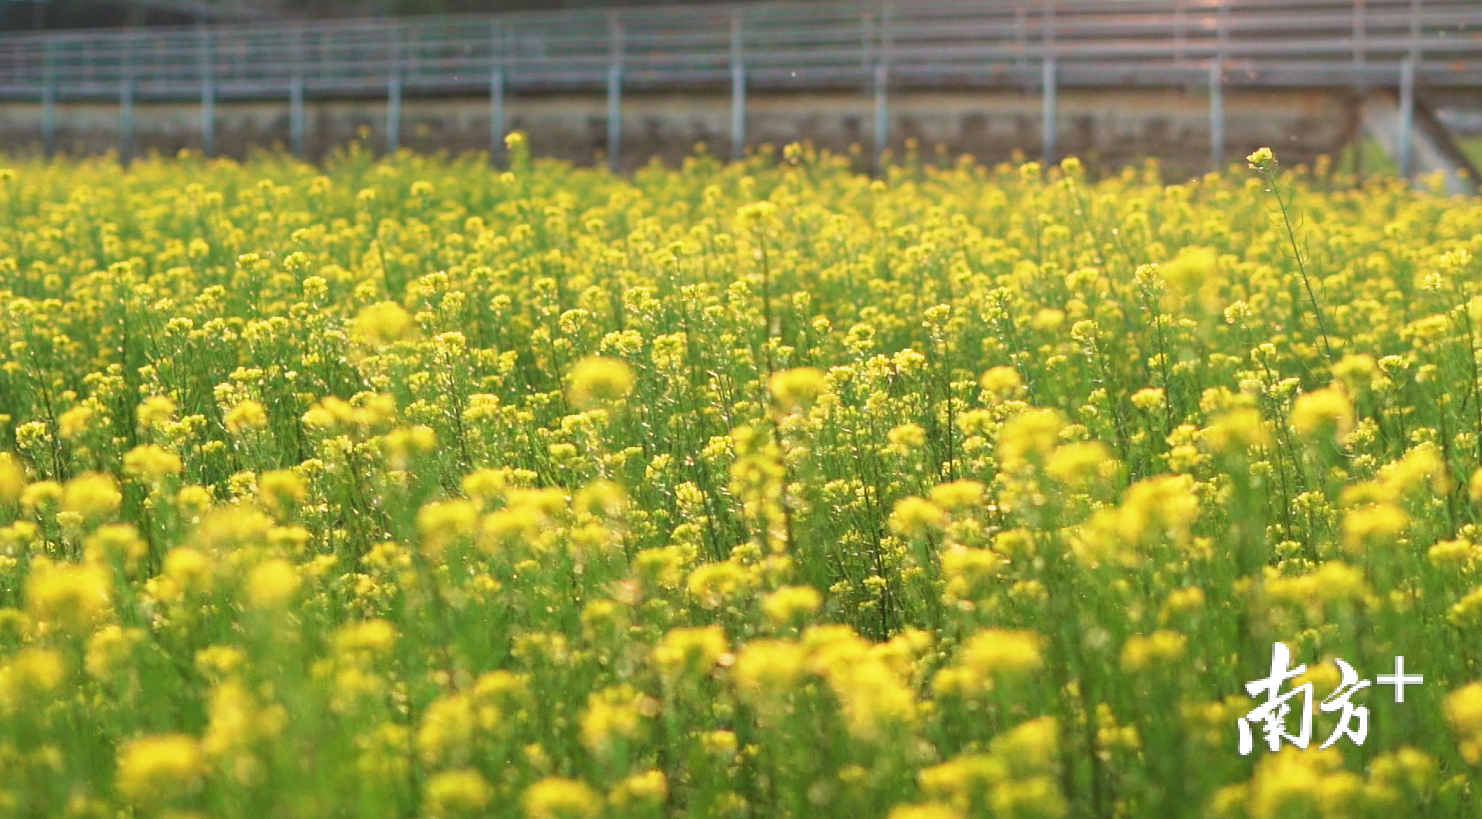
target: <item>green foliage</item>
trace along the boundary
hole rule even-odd
[[[1482,756],[1481,532],[1482,396],[1475,325],[1482,320],[1482,204],[1412,191],[1398,181],[1284,172],[1269,155],[1252,155],[1261,167],[1165,186],[1152,165],[1089,183],[1073,159],[1055,168],[901,163],[876,181],[803,146],[729,165],[704,156],[624,177],[531,158],[516,136],[511,171],[490,170],[485,159],[343,153],[321,170],[272,154],[248,161],[149,158],[124,171],[103,160],[19,164],[0,179],[0,589],[0,816],[724,817],[1456,817],[1482,814],[1474,777]],[[1324,697],[1338,684],[1337,657],[1371,680],[1401,656],[1426,679],[1397,704],[1377,685],[1354,698],[1371,712],[1365,744],[1240,757],[1235,726],[1279,639]],[[1336,725],[1319,712],[1313,746]]]

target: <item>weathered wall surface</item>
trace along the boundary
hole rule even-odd
[[[1171,90],[1081,91],[1066,89],[1059,94],[1057,154],[1079,154],[1094,168],[1115,168],[1148,156],[1159,157],[1170,175],[1188,175],[1209,169],[1209,107],[1205,95]],[[940,146],[953,156],[967,152],[987,162],[1006,160],[1018,149],[1033,158],[1041,155],[1041,102],[1035,94],[985,91],[905,91],[889,98],[890,145],[898,153],[908,138],[917,140],[926,155]],[[1356,102],[1346,94],[1278,90],[1226,92],[1226,159],[1237,159],[1260,145],[1275,146],[1285,161],[1300,162],[1337,151],[1354,133]],[[674,162],[703,141],[715,155],[729,156],[731,103],[727,94],[699,92],[678,94],[626,94],[622,106],[622,165],[633,168],[654,156]],[[858,144],[866,157],[873,149],[874,98],[862,93],[754,93],[747,98],[747,145],[780,144],[806,139],[837,152]],[[506,127],[528,132],[536,153],[586,163],[598,160],[607,143],[606,99],[598,93],[507,97]],[[399,144],[421,150],[484,150],[491,144],[487,98],[408,98],[403,102]],[[317,158],[361,134],[377,149],[384,144],[387,103],[381,99],[310,100],[306,104],[306,154]],[[216,107],[215,149],[220,155],[243,156],[252,149],[286,145],[290,137],[287,99],[280,103],[220,101]],[[135,104],[134,154],[170,153],[201,146],[199,105],[139,103]],[[99,153],[118,147],[120,116],[116,104],[62,103],[57,108],[55,148],[69,154]],[[0,150],[14,154],[40,151],[42,111],[38,103],[0,103]]]

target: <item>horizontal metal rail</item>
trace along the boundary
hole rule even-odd
[[[1418,85],[1482,87],[1482,2],[1471,0],[916,0],[855,1],[419,18],[231,25],[190,28],[0,35],[0,98],[32,100],[116,100],[126,84],[131,100],[194,100],[206,85],[218,99],[384,95],[389,84],[416,93],[483,93],[497,74],[505,91],[571,88],[605,89],[616,72],[624,89],[729,88],[740,65],[750,88],[800,89],[872,83],[886,65],[891,85],[938,84],[1038,86],[1048,60],[1061,86],[1202,84],[1217,66],[1228,85],[1354,87],[1397,83],[1407,63]]]

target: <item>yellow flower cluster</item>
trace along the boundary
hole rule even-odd
[[[516,134],[502,170],[481,157],[371,156],[352,146],[317,168],[268,154],[244,163],[188,155],[118,167],[100,160],[20,162],[0,184],[0,596],[0,816],[364,816],[370,819],[857,816],[863,819],[1482,816],[1482,691],[1477,664],[1482,617],[1482,205],[1314,167],[1285,168],[1268,149],[1221,173],[1168,185],[1154,163],[1097,177],[1079,162],[987,166],[909,152],[876,178],[804,144],[726,164],[700,151],[677,168],[650,165],[629,178],[534,159]],[[1236,721],[1253,707],[1243,684],[1268,674],[1271,643],[1285,642],[1324,696],[1338,683],[1337,657],[1372,681],[1399,653],[1424,680],[1401,703],[1359,692],[1373,719],[1367,745],[1239,757]]]

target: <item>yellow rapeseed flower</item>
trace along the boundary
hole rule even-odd
[[[1482,683],[1474,682],[1448,694],[1444,702],[1446,720],[1457,737],[1459,749],[1464,759],[1472,765],[1482,764]]]
[[[783,694],[790,690],[808,672],[806,649],[793,641],[760,639],[749,642],[738,654],[733,672],[738,688],[745,694]]]
[[[473,535],[479,524],[479,510],[471,501],[461,500],[427,503],[417,513],[416,524],[425,546],[430,550],[439,551],[457,538]]]
[[[600,357],[588,357],[574,364],[570,374],[568,395],[573,405],[584,409],[604,401],[617,401],[626,397],[632,390],[635,382],[634,373],[626,363],[615,359]]]
[[[582,781],[557,777],[547,777],[529,786],[524,792],[521,801],[526,819],[595,819],[602,812],[602,800],[598,793]]]
[[[983,389],[1001,398],[1013,397],[1022,389],[1023,382],[1018,372],[1013,367],[999,366],[988,370],[982,376],[980,382]]]
[[[1151,411],[1162,406],[1165,399],[1165,391],[1161,388],[1148,387],[1139,390],[1132,395],[1130,400],[1136,407],[1145,411]]]
[[[1184,247],[1179,250],[1175,258],[1160,265],[1159,269],[1164,278],[1177,290],[1183,293],[1194,293],[1216,272],[1218,261],[1218,254],[1215,249],[1207,247]]]
[[[1263,171],[1273,171],[1276,165],[1276,159],[1272,150],[1268,147],[1261,147],[1247,156],[1246,159],[1252,169]]]
[[[990,746],[994,756],[1006,761],[1014,774],[1019,777],[1051,773],[1057,769],[1060,761],[1059,721],[1054,716],[1041,716],[1022,723],[994,738]]]
[[[1033,409],[1020,414],[1006,422],[999,433],[997,441],[997,457],[1004,470],[1011,473],[1019,471],[1046,458],[1057,444],[1065,421],[1057,411],[1049,409]]]
[[[62,499],[62,508],[90,520],[112,516],[118,512],[122,501],[122,496],[114,479],[109,475],[98,473],[87,473],[73,479],[66,484]]]
[[[580,731],[583,745],[598,755],[605,756],[615,751],[618,744],[635,740],[642,729],[644,717],[652,713],[650,699],[630,685],[622,684],[595,692],[588,697],[587,706],[580,719]]]
[[[265,407],[255,400],[247,399],[236,404],[225,416],[225,424],[229,432],[235,435],[240,435],[252,430],[265,428],[269,421]]]
[[[609,802],[620,810],[647,809],[651,810],[660,807],[668,796],[668,782],[663,772],[655,769],[651,769],[627,777],[614,788],[609,796]]]
[[[260,475],[257,482],[259,501],[269,510],[275,512],[284,512],[301,503],[308,497],[308,487],[301,476],[290,470],[271,470]]]
[[[1099,479],[1110,478],[1118,465],[1109,449],[1098,441],[1085,441],[1059,446],[1051,454],[1045,468],[1046,473],[1069,486],[1080,486]]]
[[[944,596],[950,602],[973,599],[989,593],[988,581],[1002,574],[1009,562],[1001,555],[988,549],[970,548],[957,546],[944,551],[940,556],[941,571],[946,582]]]
[[[1290,423],[1293,429],[1305,435],[1316,435],[1322,432],[1340,439],[1352,430],[1354,422],[1354,411],[1348,396],[1336,387],[1329,387],[1302,394],[1296,398],[1290,417]]]
[[[1200,439],[1213,451],[1219,453],[1235,453],[1266,445],[1270,438],[1265,424],[1259,412],[1251,407],[1235,407],[1219,415],[1201,432]]]
[[[91,563],[34,566],[26,581],[26,597],[28,610],[37,621],[57,623],[77,634],[84,634],[110,613],[113,592],[110,574],[103,566]]]
[[[986,493],[986,488],[981,482],[970,480],[959,480],[932,487],[929,499],[944,510],[955,511],[975,507],[981,503]]]
[[[769,393],[777,407],[784,413],[811,406],[826,389],[826,382],[823,374],[814,368],[806,367],[788,370],[774,374],[768,382]]]
[[[0,506],[17,504],[20,500],[27,484],[27,476],[20,462],[10,453],[0,452]]]
[[[146,444],[134,448],[125,454],[123,462],[125,474],[149,482],[156,482],[168,477],[179,475],[184,468],[179,456],[157,445]]]
[[[183,591],[204,590],[210,586],[213,568],[211,560],[202,552],[194,548],[182,546],[174,548],[165,555],[164,575],[179,585]]]
[[[791,624],[817,611],[822,604],[822,597],[817,590],[810,586],[788,586],[779,589],[766,597],[762,603],[763,611],[771,622],[776,625],[784,625]]]
[[[125,628],[112,623],[102,627],[89,638],[85,658],[85,666],[89,674],[100,679],[109,679],[115,670],[126,666],[135,647],[144,641],[146,635],[141,628]]]
[[[945,515],[942,509],[931,501],[917,497],[907,497],[896,502],[895,506],[890,518],[890,525],[893,531],[908,537],[917,538],[923,537],[942,526],[945,520]]]
[[[1030,631],[993,628],[987,628],[975,632],[965,642],[960,660],[962,666],[974,674],[983,682],[999,678],[1019,677],[1033,672],[1040,668],[1043,662],[1041,650],[1043,639],[1039,634]]]
[[[724,631],[718,626],[699,627],[684,627],[672,629],[663,636],[653,651],[654,662],[668,673],[704,673],[710,670],[728,650]]]
[[[133,802],[147,804],[162,801],[191,792],[199,787],[204,769],[199,743],[194,738],[179,734],[163,734],[141,738],[126,745],[119,754],[116,783],[120,793]]]
[[[435,774],[424,784],[424,815],[430,819],[442,819],[450,817],[482,815],[493,796],[493,790],[476,770],[445,771]]]
[[[148,552],[149,545],[130,524],[110,524],[99,527],[84,540],[84,554],[88,561],[106,565],[116,564],[121,561],[127,568],[132,569]]]
[[[363,308],[357,315],[352,324],[352,334],[360,341],[375,344],[388,344],[408,338],[415,333],[416,325],[412,316],[400,305],[393,302],[383,301]]]
[[[376,618],[359,622],[346,624],[335,631],[333,639],[336,650],[343,654],[362,655],[381,655],[390,651],[396,643],[397,635],[395,627],[389,622],[383,619]]]
[[[267,609],[281,607],[294,597],[301,583],[299,575],[293,564],[281,558],[273,558],[265,561],[253,567],[248,573],[245,586],[247,602],[253,607]]]
[[[966,815],[951,805],[938,802],[903,804],[892,807],[886,819],[965,819]]]
[[[84,405],[78,405],[67,410],[57,417],[58,431],[59,435],[65,439],[75,438],[83,433],[88,429],[95,414],[91,407]]]
[[[1344,515],[1342,521],[1343,542],[1346,549],[1352,552],[1360,551],[1367,545],[1389,542],[1403,534],[1408,529],[1411,519],[1409,514],[1395,504],[1385,502],[1349,510]]]
[[[1184,634],[1168,630],[1159,630],[1150,635],[1132,635],[1124,645],[1121,657],[1121,666],[1129,673],[1141,673],[1155,667],[1164,668],[1172,668],[1183,656],[1189,640]]]
[[[169,397],[156,395],[145,399],[136,409],[136,415],[139,425],[147,429],[153,429],[161,426],[172,418],[177,409],[176,405]]]
[[[68,668],[65,658],[58,652],[50,648],[28,647],[20,650],[6,660],[0,660],[0,716],[5,716],[32,705],[39,709],[54,698],[54,692],[66,679]]]
[[[691,571],[686,582],[687,589],[699,602],[703,608],[710,609],[718,608],[727,600],[753,585],[756,579],[752,571],[737,563],[730,561],[704,564]]]
[[[1360,353],[1349,353],[1333,365],[1333,375],[1352,394],[1368,388],[1372,383],[1379,370],[1375,360],[1371,355]]]
[[[39,481],[25,486],[21,493],[20,498],[21,506],[29,510],[40,510],[55,506],[61,503],[65,491],[62,485],[54,481]]]

